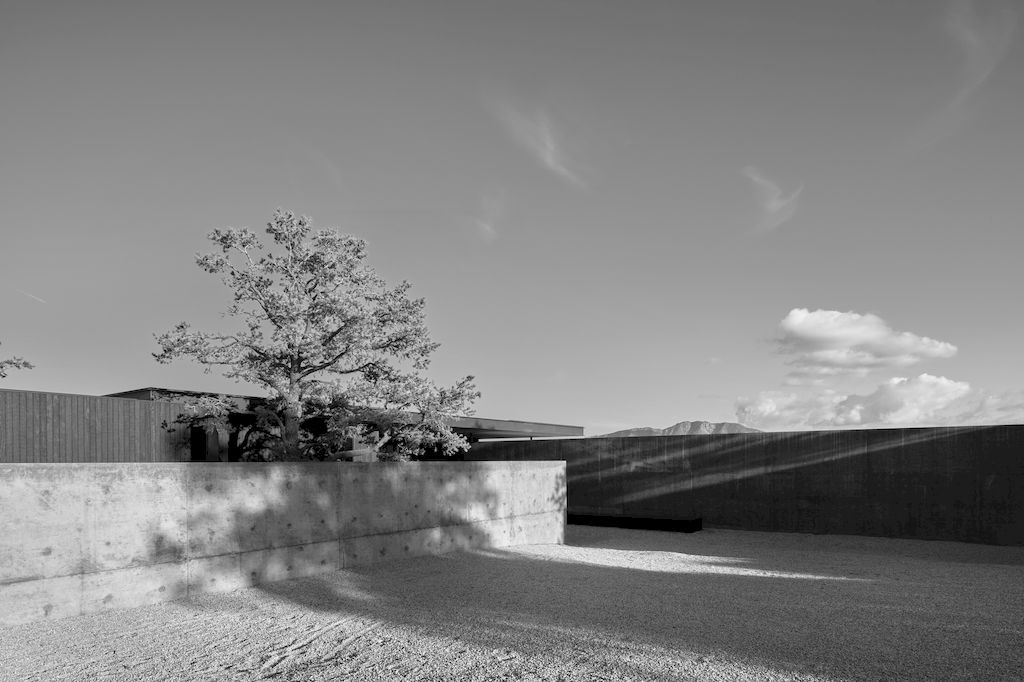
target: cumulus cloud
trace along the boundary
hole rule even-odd
[[[767,430],[795,430],[827,428],[894,426],[928,426],[1015,423],[1024,422],[1024,392],[995,395],[973,388],[967,383],[925,373],[913,378],[895,377],[884,382],[868,394],[843,394],[827,390],[810,396],[778,391],[764,391],[752,398],[740,398],[736,404],[736,418],[743,424]]]
[[[829,376],[844,375],[863,376],[874,369],[906,367],[925,360],[953,357],[958,349],[952,344],[907,332],[896,332],[881,318],[873,314],[794,308],[780,323],[780,336],[776,339],[778,353],[791,357],[787,363],[793,368],[789,375],[791,383],[819,380]]]
[[[746,166],[740,172],[751,180],[754,186],[759,207],[759,215],[757,221],[757,229],[761,231],[767,231],[778,227],[792,219],[797,211],[797,200],[803,188],[803,184],[788,195],[784,197],[781,188],[753,166]]]
[[[992,394],[982,391],[977,391],[962,402],[965,409],[960,416],[964,423],[1024,423],[1024,391],[1019,390],[996,394]]]
[[[544,167],[563,180],[581,189],[586,189],[587,185],[577,164],[569,156],[565,150],[562,140],[548,114],[542,108],[530,114],[507,103],[501,103],[495,106],[499,118],[515,141],[525,149]]]
[[[763,391],[752,398],[742,397],[737,400],[735,408],[737,421],[745,425],[766,430],[794,430],[814,428],[829,424],[835,412],[835,405],[846,397],[828,391],[812,396],[802,396],[792,392],[772,391]]]
[[[891,377],[864,394],[839,390],[834,382],[828,388],[762,391],[753,397],[739,398],[735,404],[737,421],[766,430],[792,430],[864,427],[964,425],[1024,422],[1024,391],[994,394],[972,387],[969,383],[921,372],[917,377]],[[795,308],[780,322],[777,351],[789,357],[789,384],[824,384],[828,381],[851,376],[864,376],[872,370],[902,368],[927,360],[952,357],[958,349],[950,343],[892,329],[882,318],[872,314]]]
[[[849,395],[835,405],[834,425],[852,425],[880,423],[906,425],[947,421],[960,412],[959,402],[970,395],[971,389],[970,384],[924,373],[915,378],[894,377],[879,386],[869,395]]]

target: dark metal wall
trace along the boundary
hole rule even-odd
[[[0,389],[0,463],[186,461],[190,456],[188,429],[179,429],[171,435],[160,426],[163,421],[172,421],[182,410],[182,406],[174,403],[141,401],[127,399]]]
[[[569,514],[669,519],[703,518],[704,525],[770,531],[854,534],[1024,545],[1024,425],[864,430],[475,443],[465,459],[566,460],[568,481],[568,510]]]

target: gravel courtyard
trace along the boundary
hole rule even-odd
[[[653,680],[1024,680],[1024,548],[873,538],[711,530],[690,534],[569,526],[565,546],[539,545],[410,559],[179,602],[0,629],[0,680]]]

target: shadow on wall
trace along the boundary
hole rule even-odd
[[[449,462],[400,463],[337,463],[209,464],[188,469],[188,537],[186,543],[189,591],[221,591],[398,558],[478,547],[498,547],[527,542],[561,542],[564,513],[565,470],[559,465],[539,472],[532,465]],[[178,546],[180,539],[153,535],[152,550]]]
[[[495,547],[528,543],[560,543],[564,535],[564,463],[308,463],[0,464],[0,605],[0,623],[17,623],[169,601],[200,592],[225,591],[290,578],[320,574],[382,560],[477,547]]]
[[[936,589],[956,578],[958,568],[944,563],[942,545],[911,559],[893,551],[893,540],[851,538],[837,550],[823,538],[736,535],[726,530],[693,535],[570,527],[571,555],[535,551],[480,550],[451,559],[440,557],[341,572],[335,576],[262,586],[267,593],[312,610],[381,621],[431,637],[434,654],[458,666],[458,652],[467,645],[569,662],[582,678],[589,669],[610,679],[706,678],[712,670],[700,666],[723,659],[746,664],[733,672],[741,677],[772,670],[778,678],[800,674],[872,679],[944,679],[969,671],[996,670],[1014,648],[1015,630],[997,627],[1016,613],[1012,603],[1001,602],[1012,591],[1011,602],[1023,595],[1018,579],[1024,556],[1014,548],[990,548],[1010,565],[980,568],[977,591]],[[325,649],[317,656],[294,662],[288,673],[311,675],[321,668],[338,671],[339,662]],[[957,633],[958,646],[952,647],[934,630],[937,622]],[[603,661],[593,661],[587,654],[595,645],[612,653]],[[492,674],[499,674],[501,662],[491,660]],[[458,667],[447,672],[460,677]]]

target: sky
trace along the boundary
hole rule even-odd
[[[254,391],[186,362],[158,365],[154,335],[187,320],[199,329],[225,330],[228,289],[195,266],[194,255],[214,250],[205,237],[215,227],[263,228],[278,207],[367,240],[369,262],[392,285],[407,279],[427,302],[428,325],[440,346],[428,374],[442,384],[472,373],[481,392],[477,415],[585,426],[587,435],[688,420],[736,421],[767,430],[1024,422],[1024,271],[1018,263],[1024,251],[1024,3],[1007,1],[710,0],[451,2],[4,2],[0,38],[0,357],[22,356],[37,367],[10,371],[2,388],[98,395],[148,386],[243,393]]]

